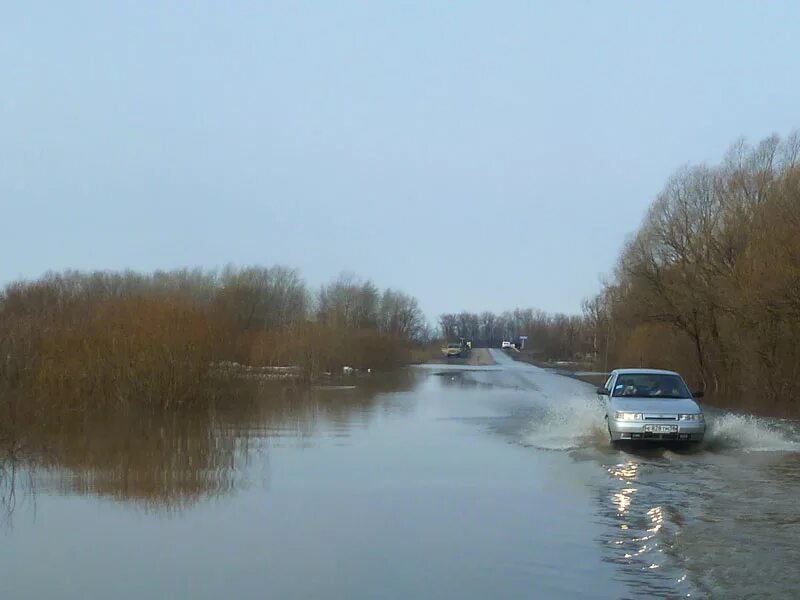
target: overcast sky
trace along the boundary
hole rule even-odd
[[[337,2],[2,2],[0,38],[0,283],[66,268],[146,270],[233,264],[283,264],[299,268],[312,286],[346,270],[416,295],[431,318],[444,311],[537,307],[553,311],[578,312],[582,298],[598,291],[600,275],[611,270],[625,237],[636,229],[647,207],[670,173],[686,162],[717,161],[737,137],[754,140],[800,127],[800,2]]]

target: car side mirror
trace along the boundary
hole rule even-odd
[[[604,388],[597,388],[597,395],[599,395],[608,396],[610,391]]]
[[[703,398],[704,396],[704,391],[694,391],[692,394],[693,398]]]

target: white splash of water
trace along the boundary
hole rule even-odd
[[[707,419],[708,427],[703,445],[710,450],[730,448],[751,451],[767,452],[772,451],[800,451],[800,443],[792,439],[789,431],[781,431],[778,422],[750,415],[744,415],[732,413],[718,414]]]
[[[565,451],[589,446],[600,447],[609,445],[604,405],[592,397],[580,394],[562,396],[553,401],[540,415],[532,419],[522,440],[525,445],[547,450]],[[789,423],[748,415],[729,413],[707,415],[708,428],[701,448],[710,451],[739,450],[749,452],[800,452],[800,433],[796,423]]]
[[[607,443],[608,437],[604,418],[605,414],[605,407],[594,398],[583,395],[563,397],[552,403],[539,417],[532,420],[528,429],[523,438],[523,443],[540,449],[564,451],[586,446]]]

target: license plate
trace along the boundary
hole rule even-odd
[[[679,428],[675,425],[645,425],[645,432],[656,433],[676,433]]]

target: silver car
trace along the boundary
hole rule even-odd
[[[617,442],[631,440],[701,442],[706,428],[703,412],[695,400],[703,396],[702,392],[691,393],[682,377],[677,372],[649,369],[621,369],[613,371],[603,387],[597,390],[598,397],[608,397],[606,418],[611,442]]]

